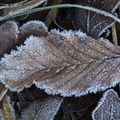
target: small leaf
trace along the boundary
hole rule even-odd
[[[98,105],[93,112],[92,115],[93,120],[119,120],[120,118],[120,99],[116,92],[115,91],[111,89],[111,90],[106,91],[99,103]]]
[[[46,92],[50,94],[60,94],[63,96],[70,96],[72,95],[79,96],[87,94],[90,92],[94,92],[95,93],[100,90],[104,90],[110,87],[115,85],[120,82],[120,47],[112,44],[108,40],[104,39],[95,40],[90,37],[79,31],[65,31],[61,32],[53,30],[46,36],[38,37],[34,36],[30,36],[25,42],[23,46],[18,47],[18,51],[12,51],[10,55],[5,55],[5,57],[1,59],[0,64],[0,80],[5,86],[13,91],[19,91],[26,87],[30,87],[34,83],[39,89],[45,89]],[[44,31],[46,29],[40,28]]]
[[[41,36],[45,36],[44,37],[48,35],[48,28],[45,26],[46,25],[41,22],[36,20],[32,21],[30,21],[22,25],[24,26],[20,27],[20,33],[18,39],[19,41],[17,42],[25,41],[26,39],[27,38],[31,35],[43,37]]]
[[[65,28],[66,28],[65,26],[69,23],[71,23],[72,24],[68,26],[68,28],[73,29],[80,29],[84,32],[89,36],[93,37],[94,38],[99,38],[101,34],[115,22],[114,20],[110,18],[103,15],[98,14],[87,10],[81,9],[70,9],[66,10],[65,8],[65,11],[60,10],[62,11],[59,14],[61,14],[61,16],[59,15],[57,20],[62,27]],[[115,10],[118,6],[120,2],[120,0],[89,0],[73,0],[75,1],[70,0],[73,5],[73,3],[76,4],[86,6],[88,6],[102,10],[106,11],[113,14],[115,13]],[[59,17],[61,17],[62,15],[62,18]]]
[[[8,52],[15,47],[17,36],[18,38],[18,34],[19,32],[18,27],[16,23],[12,21],[13,22],[7,22],[1,25],[0,28],[0,57],[4,55],[3,54]]]
[[[35,101],[26,108],[24,109],[22,113],[21,118],[20,120],[54,120],[54,118],[58,111],[60,107],[62,102],[63,102],[63,99],[59,97],[47,97],[49,98]]]

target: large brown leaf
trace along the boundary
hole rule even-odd
[[[6,55],[0,62],[0,81],[5,84],[5,86],[15,91],[20,91],[25,87],[29,87],[34,83],[38,88],[45,89],[46,92],[50,94],[59,94],[59,93],[63,96],[70,96],[72,95],[79,96],[87,94],[89,92],[96,92],[100,90],[103,90],[107,88],[115,85],[120,82],[120,47],[114,45],[107,40],[103,39],[96,40],[91,38],[87,36],[83,33],[79,31],[65,31],[61,32],[54,30],[48,33],[48,35],[44,37],[45,36],[39,37],[31,36],[25,41],[24,46],[18,47],[18,51],[12,51],[10,55]],[[25,25],[29,25],[28,23]],[[42,26],[43,29],[43,23]],[[42,30],[45,31],[45,29]]]
[[[72,27],[69,27],[70,25],[67,27],[73,29],[73,28],[78,29],[80,29],[88,35],[94,38],[99,38],[102,33],[115,22],[115,21],[110,18],[103,15],[86,10],[82,9],[70,9],[62,12],[62,9],[61,12],[58,14],[62,13],[61,14],[61,16],[60,15],[58,15],[58,19],[57,20],[62,27],[65,28],[68,24],[68,22],[71,23]],[[110,13],[114,14],[115,10],[120,2],[120,0],[73,0],[67,0],[71,3],[78,4],[86,6],[88,6],[102,10],[106,11]],[[62,18],[59,17],[61,17],[62,16]]]
[[[106,92],[105,93],[103,96],[103,97],[96,108],[95,109],[92,114],[92,116],[93,120],[120,120],[120,99],[118,95],[115,91],[111,89],[112,90],[109,90]]]

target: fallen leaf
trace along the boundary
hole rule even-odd
[[[22,111],[21,119],[19,120],[54,120],[54,118],[58,111],[60,107],[62,102],[63,102],[63,99],[59,97],[49,97],[46,99],[38,100],[33,102],[26,108]]]
[[[92,115],[93,120],[119,120],[120,118],[120,99],[118,95],[115,91],[111,89],[111,90],[106,91],[103,96],[98,105],[93,112]]]
[[[76,9],[70,9],[66,10],[66,8],[64,12],[62,9],[58,15],[57,21],[59,22],[59,25],[66,29],[66,25],[68,28],[75,29],[80,29],[84,32],[88,34],[87,35],[97,39],[98,38],[100,37],[103,32],[105,32],[106,29],[112,26],[113,22],[114,23],[116,22],[112,19],[103,15],[98,14],[87,10],[82,9],[78,9],[74,8]],[[69,3],[81,5],[88,6],[102,10],[103,10],[110,13],[115,14],[115,10],[118,6],[120,2],[120,0],[88,0],[77,0],[71,1],[73,0],[68,0],[71,2]],[[70,25],[68,26],[68,23],[72,25]],[[62,19],[61,17],[62,15]]]
[[[104,90],[110,87],[115,85],[120,82],[120,47],[111,43],[107,40],[102,38],[98,40],[93,39],[85,34],[79,31],[65,31],[61,32],[54,30],[50,31],[52,32],[48,32],[48,35],[44,37],[44,36],[41,37],[31,36],[26,40],[22,46],[18,47],[18,51],[12,51],[10,55],[5,55],[0,62],[0,81],[8,88],[13,91],[21,91],[24,87],[29,87],[34,84],[41,89],[45,89],[46,92],[50,94],[60,94],[63,96],[69,96],[73,95],[78,96],[84,95],[92,92],[96,93],[97,91]]]
[[[34,21],[30,21],[25,24],[21,27],[20,28],[20,33],[18,37],[17,43],[20,43],[21,41],[25,41],[27,37],[28,38],[30,35],[39,36],[41,37],[42,36],[44,36],[44,37],[48,35],[48,31],[47,33],[48,29],[42,22],[35,20]]]
[[[8,52],[15,47],[17,36],[18,38],[18,34],[19,32],[18,27],[16,23],[17,22],[12,21],[11,22],[7,22],[1,25],[0,28],[0,57],[2,57],[4,53],[7,53]]]

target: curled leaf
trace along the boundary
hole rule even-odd
[[[79,31],[65,31],[61,32],[53,30],[46,36],[38,37],[34,36],[30,36],[25,42],[23,46],[18,47],[18,51],[12,51],[10,55],[5,55],[5,57],[1,59],[0,64],[0,82],[4,83],[6,87],[14,91],[19,91],[26,87],[30,87],[34,83],[38,88],[45,89],[46,92],[50,94],[60,94],[63,96],[69,96],[73,95],[78,96],[84,95],[90,92],[96,92],[100,90],[105,90],[105,89],[115,85],[120,82],[120,47],[112,44],[108,40],[102,39],[96,40]]]
[[[120,99],[118,95],[115,91],[111,89],[111,90],[106,91],[98,105],[93,112],[92,115],[93,120],[119,120],[120,118]]]
[[[28,38],[30,35],[39,36],[41,37],[42,36],[47,36],[48,32],[47,33],[48,29],[42,22],[35,20],[34,21],[30,21],[23,25],[20,29],[20,33],[18,39],[20,41],[25,41],[27,37]]]
[[[46,99],[35,101],[22,111],[21,119],[19,120],[41,120],[39,119],[44,120],[54,120],[54,118],[58,111],[60,107],[63,100],[62,98],[58,97],[49,97]]]

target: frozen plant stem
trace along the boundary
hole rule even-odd
[[[5,88],[4,89],[0,94],[0,102],[6,94],[8,90],[9,89]]]
[[[7,95],[5,95],[2,102],[3,106],[3,116],[5,120],[14,120],[12,116],[12,115],[9,104],[7,99]]]
[[[112,26],[112,33],[113,43],[116,45],[118,45],[117,34],[116,29],[116,25],[114,23]]]
[[[79,5],[71,4],[60,4],[62,5],[57,5],[49,6],[38,8],[30,9],[25,11],[21,11],[21,13],[18,13],[14,12],[2,17],[0,17],[0,21],[6,20],[7,19],[16,17],[29,14],[34,13],[40,11],[41,11],[57,8],[78,8],[88,10],[99,14],[103,15],[107,17],[109,17],[113,19],[119,23],[120,23],[120,19],[108,12],[106,12],[102,10],[97,9],[92,7]]]
[[[55,9],[51,9],[46,18],[45,22],[48,27],[49,27],[49,26],[51,23],[55,18],[57,14],[58,10],[56,7]],[[54,3],[55,4],[60,4],[62,0],[55,0]]]

